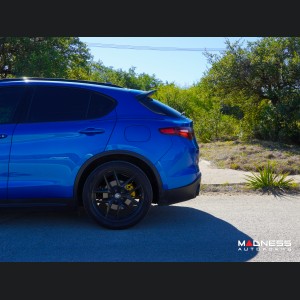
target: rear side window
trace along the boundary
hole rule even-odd
[[[102,117],[107,114],[113,110],[115,106],[115,102],[113,99],[101,94],[96,93],[92,93],[91,96],[89,108],[87,118],[90,119],[95,119],[101,117]]]
[[[36,87],[32,100],[27,121],[30,122],[47,122],[70,121],[90,119],[95,119],[103,116],[110,112],[115,107],[115,102],[111,99],[100,94],[83,89],[63,87]]]
[[[182,114],[176,110],[167,105],[166,105],[161,102],[156,100],[149,97],[146,97],[139,100],[141,104],[142,104],[147,108],[153,112],[157,114],[165,115],[166,116],[173,117],[177,118],[182,117]]]
[[[0,124],[14,123],[14,118],[18,105],[23,97],[25,92],[25,88],[19,87],[1,87],[0,90]]]

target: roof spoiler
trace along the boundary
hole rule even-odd
[[[137,99],[140,100],[144,98],[148,97],[155,93],[157,90],[153,90],[145,92],[144,92],[137,95],[136,96]]]

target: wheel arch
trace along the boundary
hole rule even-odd
[[[84,183],[89,174],[97,167],[104,163],[119,160],[128,162],[132,163],[140,168],[148,177],[151,183],[153,191],[153,203],[157,203],[161,197],[162,191],[162,182],[159,174],[157,170],[151,162],[146,158],[139,154],[128,151],[123,151],[113,150],[94,156],[86,161],[77,174],[75,181],[73,194],[74,196],[75,203],[80,206],[82,205],[82,195]]]

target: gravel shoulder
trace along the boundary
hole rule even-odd
[[[202,173],[202,176],[201,183],[206,184],[224,184],[222,185],[231,184],[237,184],[246,183],[246,175],[251,175],[252,173],[250,172],[238,170],[228,169],[224,169],[216,167],[212,162],[202,159],[200,159],[199,166],[200,169]],[[300,175],[291,175],[286,178],[293,178],[296,183],[300,183]]]

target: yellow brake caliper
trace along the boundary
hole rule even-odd
[[[131,191],[133,192],[130,193],[131,197],[135,198],[136,194],[136,192],[131,190],[135,189],[134,188],[134,185],[131,183],[130,183],[126,185],[125,188],[126,190],[130,192]]]

